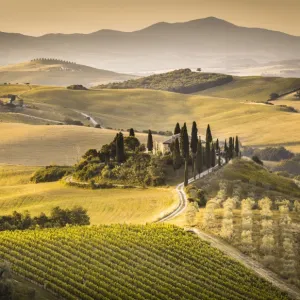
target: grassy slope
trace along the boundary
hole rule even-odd
[[[226,98],[244,101],[259,102],[264,102],[268,100],[271,93],[282,93],[296,88],[300,88],[300,78],[289,78],[267,77],[260,77],[235,77],[234,81],[228,84],[196,93],[200,95],[217,97]]]
[[[144,223],[153,221],[174,208],[178,202],[177,198],[171,189],[167,188],[131,189],[125,189],[88,190],[65,186],[58,182],[51,183],[31,184],[30,181],[31,174],[38,168],[34,167],[9,166],[0,166],[0,215],[7,214],[15,210],[20,211],[29,210],[32,215],[36,215],[42,212],[48,213],[53,207],[58,206],[65,208],[69,208],[78,205],[82,206],[87,209],[90,216],[92,224],[131,223]]]
[[[205,178],[196,182],[196,184],[200,189],[204,182],[208,183],[212,186],[207,190],[213,192],[213,197],[217,190],[219,185],[215,183],[221,182],[219,181],[224,180],[231,182],[236,181],[242,181],[245,185],[245,190],[243,195],[246,199],[247,195],[247,188],[252,185],[259,194],[261,189],[264,193],[273,192],[273,191],[279,193],[284,197],[300,198],[300,188],[295,184],[293,180],[286,178],[270,172],[263,167],[249,160],[243,159],[235,159],[225,166],[215,174],[210,175],[211,179]]]
[[[197,120],[200,133],[204,132],[207,123],[211,124],[214,134],[220,138],[224,138],[231,134],[238,134],[241,138],[243,144],[262,145],[282,144],[295,151],[300,150],[300,132],[296,129],[300,127],[300,119],[298,114],[283,112],[276,107],[246,104],[231,100],[199,95],[184,95],[160,91],[144,90],[119,90],[81,91],[70,91],[58,88],[44,88],[31,91],[23,95],[26,101],[41,102],[53,105],[56,109],[61,109],[65,106],[84,111],[90,111],[99,121],[105,125],[113,127],[117,126],[125,128],[132,127],[140,129],[145,129],[149,128],[161,130],[172,130],[177,121],[182,123],[187,120],[189,125],[192,120]]]
[[[47,281],[49,289],[56,290],[60,287],[59,293],[66,299],[156,299],[228,299],[232,300],[251,299],[288,299],[290,298],[237,262],[231,259],[194,235],[185,232],[179,228],[163,225],[133,226],[122,226],[118,225],[109,227],[90,227],[54,229],[35,232],[30,231],[20,232],[1,232],[0,236],[2,255],[9,261],[13,262],[13,269],[43,284]],[[14,250],[20,247],[24,250],[17,255]],[[45,273],[45,265],[52,270]],[[28,263],[32,266],[29,270]]]
[[[12,280],[14,281],[15,287],[18,294],[14,297],[18,297],[13,299],[18,300],[32,300],[31,296],[24,296],[24,291],[33,290],[35,291],[35,296],[34,300],[57,300],[57,298],[52,294],[48,291],[39,286],[38,285],[31,282],[16,274],[12,274]]]

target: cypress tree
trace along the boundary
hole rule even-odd
[[[221,156],[219,152],[218,159],[218,165],[221,166]]]
[[[194,121],[192,126],[191,139],[191,146],[190,144],[192,155],[192,172],[194,175],[195,178],[195,159],[197,151],[198,139],[198,131],[196,122]]]
[[[206,132],[206,142],[207,140],[210,144],[211,143],[213,139],[212,140],[212,136],[211,132],[210,125],[208,124]]]
[[[149,129],[148,133],[148,137],[147,146],[148,151],[152,152],[153,148],[153,139],[151,130]]]
[[[198,142],[197,146],[196,161],[196,170],[198,174],[202,173],[203,169],[203,152],[201,139],[199,139]]]
[[[120,163],[124,162],[125,159],[124,144],[123,134],[120,132],[121,133],[117,134],[116,145],[116,159],[118,163]]]
[[[185,122],[182,128],[181,127],[180,138],[180,145],[181,153],[184,159],[188,158],[189,156],[189,139],[187,131],[186,123]]]
[[[206,151],[205,147],[202,147],[202,156],[203,160],[202,158],[203,166],[203,167],[207,165],[206,158]]]
[[[228,163],[229,157],[229,150],[227,145],[227,141],[225,138],[224,150],[225,154],[225,159],[227,164]]]
[[[229,139],[228,155],[228,157],[230,161],[233,157],[233,141],[231,136]]]
[[[189,139],[186,124],[185,122],[184,125],[181,130],[180,137],[181,138],[180,143],[182,156],[184,157],[185,161],[184,180],[184,186],[187,186],[188,184],[188,168],[189,150]]]
[[[232,158],[235,157],[235,139],[236,138],[232,137]]]
[[[214,143],[212,143],[211,158],[211,167],[214,167],[216,164],[216,155]]]
[[[236,157],[239,157],[240,156],[239,141],[238,136],[236,136],[235,145],[235,149]]]
[[[219,151],[220,149],[219,144],[219,140],[217,138],[216,145],[216,150]]]
[[[132,128],[130,128],[129,135],[129,136],[134,137],[135,135],[134,129]]]
[[[181,159],[180,152],[179,140],[177,138],[174,143],[172,155],[173,163],[173,167],[174,171],[175,171],[181,167],[181,161],[182,163]]]
[[[206,142],[205,152],[206,154],[206,158],[205,158],[207,170],[208,169],[211,167],[211,143],[207,141]]]
[[[179,153],[180,156],[180,149],[179,140],[177,137],[174,144],[174,150]]]
[[[179,123],[177,123],[174,130],[174,135],[179,134],[181,131]]]
[[[191,139],[191,145],[190,145],[192,153],[194,153],[194,155],[197,151],[198,141],[198,131],[196,122],[194,121],[192,126]]]

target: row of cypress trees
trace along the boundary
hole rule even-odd
[[[191,140],[189,140],[186,123],[185,122],[181,129],[179,123],[176,124],[174,131],[174,135],[180,134],[180,137],[175,139],[174,143],[171,147],[173,159],[173,166],[175,170],[180,168],[182,160],[181,157],[183,157],[185,165],[184,180],[184,184],[187,185],[188,183],[188,163],[190,155],[189,148],[191,149],[192,167],[192,172],[194,177],[199,173],[203,172],[204,166],[208,169],[216,165],[216,155],[218,152],[218,164],[221,165],[221,151],[218,138],[215,143],[213,140],[210,125],[207,126],[206,134],[205,147],[203,147],[202,143],[201,138],[198,138],[198,131],[196,122],[194,121],[192,125]],[[229,146],[227,146],[227,141],[225,141],[224,154],[227,162],[234,157],[240,155],[239,144],[238,136],[237,138],[230,137],[229,142]]]

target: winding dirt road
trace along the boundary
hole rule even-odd
[[[166,215],[160,219],[155,222],[158,223],[164,222],[170,220],[184,212],[187,206],[188,202],[188,201],[187,197],[184,191],[184,183],[180,183],[180,184],[176,186],[176,191],[179,197],[179,204],[175,210]],[[217,164],[216,166],[205,171],[197,175],[196,175],[195,179],[191,177],[188,181],[189,184],[203,177],[220,168]],[[224,158],[222,159],[222,166],[225,162]]]

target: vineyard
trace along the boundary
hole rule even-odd
[[[289,299],[287,295],[277,290],[270,284],[255,275],[237,262],[229,258],[194,235],[172,225],[111,225],[113,226],[71,227],[18,232],[0,232],[0,258],[10,263],[13,271],[22,276],[37,283],[52,292],[65,299],[109,299],[113,300],[134,299],[229,299],[233,300],[248,299]]]

